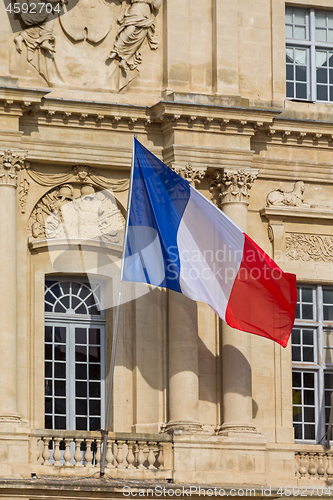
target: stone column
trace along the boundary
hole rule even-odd
[[[252,422],[252,383],[251,360],[251,334],[233,329],[223,322],[222,339],[223,416],[223,424],[218,429],[220,434],[230,436],[242,432],[257,432]],[[258,174],[258,170],[250,169],[241,169],[237,171],[231,170],[224,170],[215,174],[215,185],[219,193],[219,205],[223,212],[239,226],[242,231],[247,232],[248,218],[248,205],[249,191]]]
[[[24,166],[24,157],[22,153],[7,150],[0,153],[0,264],[0,351],[1,355],[0,370],[0,422],[15,422],[20,420],[17,410],[17,279],[16,238],[16,192],[18,171]]]
[[[203,428],[199,421],[199,390],[198,367],[198,343],[197,320],[197,304],[183,295],[169,290],[169,331],[168,346],[169,368],[169,396],[168,400],[169,416],[169,420],[164,429],[165,432],[174,433],[194,433],[199,431]]]

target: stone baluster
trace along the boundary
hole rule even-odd
[[[137,468],[140,469],[145,469],[144,463],[146,459],[145,456],[144,451],[144,447],[146,443],[141,441],[139,442],[138,443],[138,457],[137,455],[138,464]]]
[[[333,475],[332,457],[332,454],[328,454],[327,457],[327,466],[326,473],[329,478],[331,478]]]
[[[149,442],[148,444],[149,450],[148,457],[149,469],[156,469],[156,467],[154,466],[156,459],[154,451],[155,448],[157,443],[155,442]]]
[[[300,453],[296,454],[299,456],[299,465],[298,472],[300,476],[301,477],[305,477],[307,473],[307,467],[306,467],[304,454]]]
[[[97,447],[95,457],[95,467],[99,467],[99,466],[101,459],[101,443],[100,439],[97,439],[96,444]]]
[[[65,439],[64,438],[65,446],[65,451],[63,457],[65,461],[64,467],[72,467],[73,465],[71,464],[72,454],[70,449],[71,439],[69,438]]]
[[[316,467],[314,459],[315,459],[316,453],[308,453],[309,458],[308,473],[311,476],[315,476],[317,471],[317,467]]]
[[[118,468],[124,468],[127,466],[123,463],[125,462],[124,444],[126,443],[123,441],[117,441],[117,445],[118,449],[117,456]]]
[[[89,439],[87,439],[86,442],[86,450],[84,458],[86,462],[85,467],[91,467],[93,466],[92,462],[93,458],[93,453],[92,455],[91,447],[93,440]]]
[[[53,458],[55,461],[53,465],[56,466],[62,466],[61,461],[60,463],[61,458],[60,443],[60,438],[55,438],[54,441],[54,449]]]
[[[105,458],[106,458],[106,469],[111,469],[115,468],[115,467],[113,463],[114,459],[113,449],[112,451],[113,446],[113,442],[112,440],[108,440],[107,443],[107,450]]]
[[[127,456],[126,461],[127,459],[127,468],[131,469],[135,468],[133,464],[135,460],[135,458],[133,452],[133,446],[134,446],[136,442],[134,441],[128,441],[127,443],[128,449]]]
[[[75,466],[78,467],[83,467],[82,461],[83,457],[83,455],[81,451],[81,443],[84,441],[81,439],[75,439],[75,454],[74,452]]]
[[[159,452],[158,453],[157,461],[159,465],[158,469],[163,469],[164,461],[164,449],[162,444],[159,444],[158,447]]]
[[[43,465],[47,466],[51,466],[50,460],[51,456],[51,454],[49,448],[49,444],[52,440],[48,438],[43,438],[44,444],[44,448],[42,456],[43,458]]]
[[[320,453],[318,455],[318,463],[317,472],[318,476],[324,476],[325,474],[325,469],[323,461],[326,454]]]

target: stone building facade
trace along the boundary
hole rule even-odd
[[[332,454],[325,445],[333,377],[330,342],[333,336],[333,175],[332,171],[333,119],[333,13],[331,0],[246,0],[88,0],[49,1],[34,7],[31,1],[0,3],[0,353],[0,491],[5,498],[75,498],[93,491],[97,499],[121,496],[121,481],[148,480],[153,484],[221,485],[236,488],[255,487],[258,497],[269,487],[277,497],[279,487],[304,488],[329,488],[333,477]],[[284,349],[267,339],[234,330],[221,322],[207,305],[190,301],[174,292],[125,284],[115,374],[105,480],[97,481],[101,452],[101,438],[109,376],[109,363],[127,202],[133,135],[228,215],[286,271],[297,274],[299,298],[293,344]]]

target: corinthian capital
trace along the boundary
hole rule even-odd
[[[226,203],[230,203],[235,202],[240,203],[248,203],[248,201],[250,194],[249,192],[258,175],[259,171],[255,169],[239,169],[238,171],[225,169],[223,170],[216,170],[211,179],[211,193],[216,189],[218,193],[219,203],[220,208]]]
[[[17,181],[18,173],[25,165],[26,152],[20,151],[14,151],[7,149],[0,152],[0,185],[9,185],[17,187]]]
[[[206,173],[207,168],[201,168],[199,167],[195,168],[189,163],[185,165],[187,166],[174,166],[173,169],[175,172],[183,178],[190,184],[195,187],[199,184],[204,177]]]

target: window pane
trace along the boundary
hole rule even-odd
[[[326,304],[333,304],[333,290],[325,290],[324,288],[323,293],[323,302]]]
[[[302,400],[302,391],[300,390],[295,390],[295,388],[292,392],[293,396],[293,404],[296,405],[302,405],[303,401]]]
[[[306,99],[307,97],[307,85],[305,84],[296,83],[296,98],[302,99]]]
[[[329,330],[325,330],[324,333],[324,346],[333,347],[333,332]]]
[[[325,322],[326,321],[328,321],[333,320],[333,306],[324,305],[323,310],[324,314],[323,314]]]
[[[292,383],[293,387],[301,387],[301,373],[297,372],[293,372],[292,375]]]
[[[285,29],[286,33],[286,38],[293,38],[293,27],[289,25],[286,25]]]
[[[306,29],[305,27],[295,26],[295,37],[293,38],[300,39],[306,39]]]
[[[89,421],[90,427],[90,431],[95,431],[101,429],[101,425],[100,418],[90,418]]]
[[[89,403],[89,415],[94,416],[99,416],[101,413],[101,404],[100,400],[90,400]]]
[[[78,417],[77,419],[76,417],[76,430],[87,430],[87,418]]]
[[[297,64],[296,69],[296,79],[297,81],[306,82],[307,78],[306,77],[306,67],[304,66],[298,66]]]
[[[304,407],[304,421],[307,422],[314,422],[315,420],[315,411],[313,407]]]
[[[296,306],[295,313],[295,317],[296,319],[300,319],[300,306],[298,303]]]
[[[55,398],[54,403],[55,408],[54,409],[55,414],[66,414],[66,399],[62,398]]]
[[[76,363],[75,368],[75,375],[76,379],[86,380],[87,378],[87,368],[86,364],[80,364]]]
[[[76,328],[75,331],[75,343],[78,344],[86,344],[87,342],[87,332],[85,328]]]
[[[46,396],[45,401],[45,413],[48,414],[52,414],[53,412],[53,399],[51,398],[47,398]]]
[[[333,28],[333,15],[332,13],[328,13],[327,15],[328,19],[328,26],[329,28]]]
[[[329,71],[329,81],[332,85],[333,83],[333,69],[330,68]]]
[[[55,327],[55,342],[58,343],[66,343],[66,328],[62,327]]]
[[[294,20],[295,24],[306,24],[306,11],[304,10],[299,9],[295,9],[294,14]]]
[[[313,308],[312,304],[302,304],[302,318],[305,319],[313,319]]]
[[[307,405],[313,405],[314,407],[314,391],[308,390],[304,390],[304,404]]]
[[[331,30],[328,30],[328,35],[327,39],[328,37],[328,42],[333,42],[333,30],[329,29]]]
[[[54,385],[55,391],[55,395],[58,396],[66,396],[66,381],[59,380],[55,380]]]
[[[100,348],[96,346],[93,346],[89,348],[89,361],[92,362],[99,362],[101,361],[100,356]]]
[[[92,344],[96,345],[100,345],[100,329],[96,329],[90,328],[89,331],[89,343]]]
[[[300,424],[294,424],[295,435],[295,439],[302,439],[303,435],[302,437],[302,425]]]
[[[98,382],[90,382],[89,385],[89,396],[92,397],[100,397],[100,383]]]
[[[89,365],[89,376],[90,380],[100,380],[101,376],[100,375],[100,365]]]
[[[50,326],[45,326],[45,342],[52,342],[52,327]]]
[[[79,382],[77,381],[75,385],[76,385],[76,396],[79,397],[87,397],[87,382]]]
[[[79,415],[83,415],[83,416],[87,415],[87,400],[83,399],[76,399],[76,414]]]
[[[312,362],[314,361],[314,357],[313,348],[311,347],[303,347],[303,361],[306,362]]]
[[[315,426],[313,425],[305,425],[304,428],[304,439],[314,440],[315,438]]]
[[[55,416],[54,420],[55,422],[55,429],[60,429],[65,430],[66,428],[66,417]]]
[[[307,52],[305,49],[295,49],[294,54],[296,63],[301,65],[305,65],[307,64],[307,60],[306,56]]]
[[[87,347],[85,346],[76,346],[75,349],[75,360],[84,362],[87,361]]]
[[[333,389],[333,373],[325,373],[324,377],[324,381],[325,389]]]
[[[294,66],[287,64],[286,67],[286,76],[287,80],[293,80],[294,78]]]
[[[327,69],[325,68],[318,68],[317,71],[317,83],[328,83],[328,76]]]
[[[286,96],[290,98],[294,98],[294,84],[292,83],[287,82],[286,85]]]
[[[66,377],[66,365],[67,364],[58,362],[54,364],[55,370],[55,378],[61,378],[65,379]]]
[[[293,329],[292,332],[292,344],[300,344],[300,330],[298,329]]]
[[[55,360],[61,360],[66,361],[66,346],[64,345],[56,345],[55,344],[54,349]]]
[[[294,55],[293,48],[286,48],[286,52],[287,62],[293,62],[294,58]]]
[[[328,59],[327,52],[325,51],[321,51],[317,50],[316,53],[316,66],[318,67],[322,67],[322,66],[326,67],[327,65],[327,57]]]
[[[52,377],[52,364],[50,361],[49,363],[45,363],[45,377],[50,378]]]
[[[295,361],[301,361],[301,349],[302,348],[293,346],[292,349],[292,360]]]
[[[313,303],[313,290],[311,289],[306,288],[302,288],[301,291],[302,302]]]
[[[52,360],[52,345],[50,344],[45,344],[45,360]]]
[[[325,360],[324,358],[325,363],[330,364],[332,364],[333,362],[333,349],[325,348],[324,350],[325,356]]]
[[[303,381],[304,387],[310,388],[314,388],[314,374],[312,373],[304,373],[303,380],[304,378],[304,383]]]
[[[327,41],[327,33],[326,29],[324,29],[316,28],[316,40],[319,41]]]
[[[303,344],[308,345],[313,345],[313,330],[303,330],[302,335],[303,333]]]
[[[315,23],[316,27],[326,27],[326,13],[325,13],[318,11],[316,13],[316,18]]]
[[[292,10],[287,8],[285,12],[285,22],[291,24],[293,23],[293,14]]]

